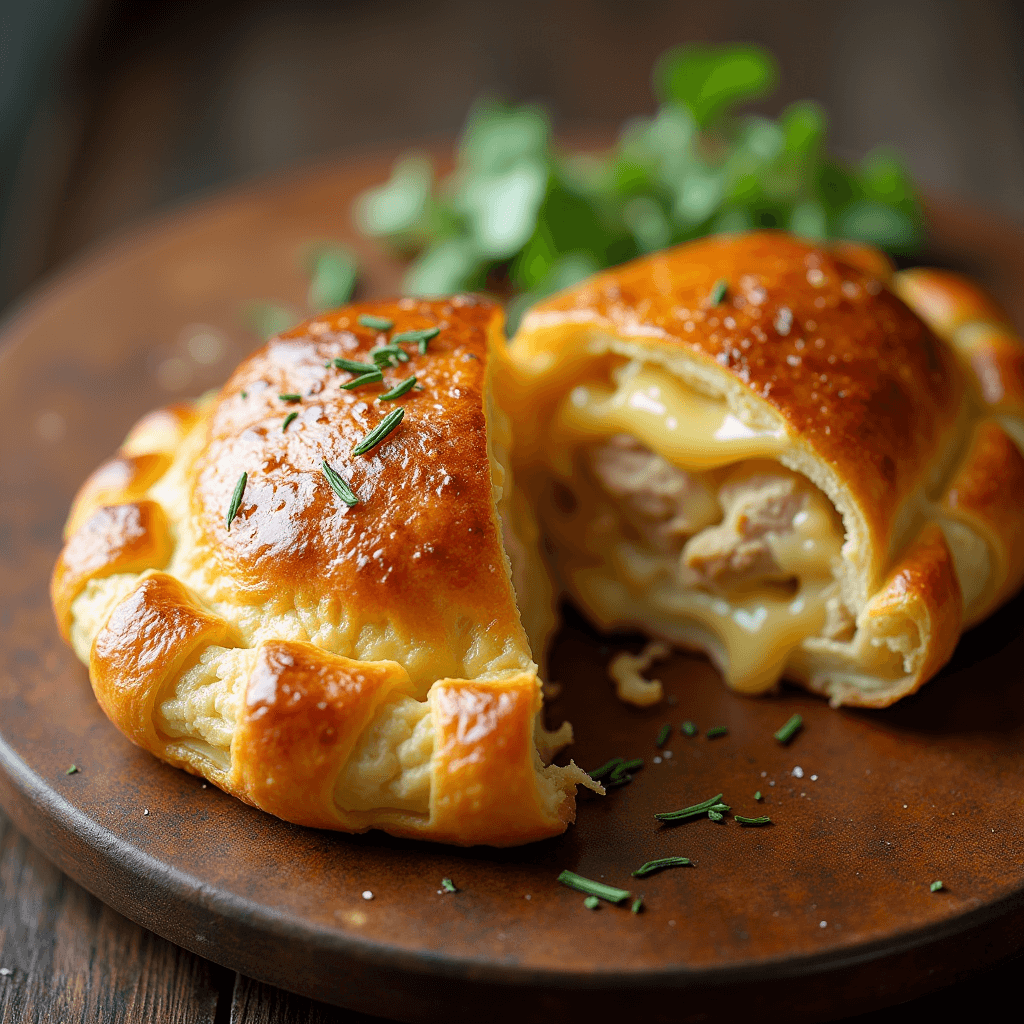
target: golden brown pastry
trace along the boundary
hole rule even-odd
[[[349,831],[378,827],[395,834],[462,844],[513,845],[560,833],[573,818],[576,783],[595,786],[581,769],[543,764],[572,732],[546,733],[540,721],[541,686],[513,591],[513,577],[530,582],[532,604],[524,617],[540,651],[554,619],[528,509],[514,504],[507,462],[509,423],[490,394],[490,352],[502,341],[500,308],[482,300],[460,296],[447,301],[362,304],[317,318],[285,333],[243,362],[215,399],[150,414],[134,428],[119,453],[84,484],[69,516],[67,541],[52,577],[53,604],[61,629],[88,668],[97,699],[108,716],[131,740],[170,763],[203,776],[241,799],[298,824]],[[377,428],[402,418],[369,449],[359,443]],[[382,370],[354,388],[361,362]],[[412,375],[417,385],[394,398],[384,394]]]
[[[948,660],[963,629],[987,615],[1022,584],[1024,563],[1024,359],[1004,314],[972,284],[954,275],[920,270],[898,273],[875,251],[846,243],[829,250],[779,232],[705,238],[601,274],[534,307],[511,345],[503,400],[517,426],[513,461],[518,483],[528,491],[549,542],[557,575],[573,598],[601,627],[636,626],[659,638],[706,650],[735,689],[752,693],[770,689],[784,675],[839,703],[882,707],[917,689]]]

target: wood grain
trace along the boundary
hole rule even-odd
[[[214,1024],[223,982],[230,982],[231,974],[127,921],[65,876],[32,847],[0,813],[0,969],[11,972],[0,977],[0,1023],[39,1022],[129,1024],[146,1021],[173,1024]]]

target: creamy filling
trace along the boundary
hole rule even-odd
[[[574,388],[557,411],[551,426],[550,487],[538,503],[565,582],[602,626],[643,625],[671,640],[707,649],[733,688],[760,693],[776,684],[795,649],[809,636],[848,641],[854,633],[854,619],[842,602],[834,573],[844,538],[841,520],[828,498],[807,479],[775,462],[786,441],[783,431],[753,429],[729,412],[724,403],[696,393],[658,367],[629,363],[615,371],[612,382],[594,382]]]

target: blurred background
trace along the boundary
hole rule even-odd
[[[474,99],[483,94],[541,102],[551,111],[557,131],[614,129],[627,117],[655,110],[649,75],[657,56],[673,44],[691,41],[754,41],[767,47],[779,59],[780,84],[771,97],[753,108],[773,116],[794,99],[817,99],[831,115],[830,149],[853,160],[881,143],[895,146],[921,185],[949,193],[1016,222],[1024,222],[1024,6],[1012,0],[892,0],[699,3],[682,0],[521,0],[516,4],[469,0],[371,2],[367,0],[0,0],[0,308],[6,307],[44,274],[138,220],[219,188],[314,161],[454,137]]]

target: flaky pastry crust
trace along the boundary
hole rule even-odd
[[[517,476],[539,503],[553,474],[569,481],[572,452],[550,453],[552,416],[587,382],[618,380],[619,431],[627,414],[621,375],[652,367],[705,401],[717,402],[739,428],[729,435],[763,441],[763,456],[804,477],[829,500],[841,518],[841,557],[832,558],[831,573],[848,623],[806,636],[785,655],[784,674],[840,704],[883,706],[918,688],[947,661],[963,629],[990,613],[1024,582],[1024,464],[1019,447],[1024,440],[1024,349],[1003,312],[976,286],[956,275],[922,269],[896,273],[884,256],[860,245],[816,246],[779,232],[708,237],[598,275],[532,308],[510,348],[506,402],[518,426],[513,460]],[[633,625],[682,643],[691,635],[668,616],[659,622],[611,609],[624,606],[614,569],[576,562],[563,582],[603,627]],[[711,629],[695,638],[727,669],[729,658]],[[672,463],[669,439],[661,453]]]
[[[563,746],[572,733],[546,734],[540,721],[541,686],[518,608],[501,531],[513,541],[517,575],[528,584],[536,575],[535,531],[524,508],[513,508],[507,461],[508,423],[489,391],[490,352],[503,341],[499,307],[464,295],[438,302],[406,300],[356,305],[309,321],[277,337],[241,364],[216,398],[151,413],[137,424],[116,456],[90,476],[75,499],[51,589],[60,629],[85,662],[102,709],[129,739],[174,765],[203,776],[248,803],[299,824],[355,832],[375,827],[400,835],[460,844],[513,845],[560,833],[573,818],[576,783],[593,784],[578,767],[545,766],[537,752]],[[371,352],[399,333],[437,327],[424,349],[407,341],[380,383],[341,388],[356,377],[335,360],[374,364]],[[554,620],[543,580],[526,617],[540,649]],[[353,454],[362,438],[395,409],[405,410],[399,425],[366,454]],[[350,485],[359,504],[346,504],[330,485],[324,461]],[[377,397],[413,373],[418,386],[396,399],[378,402]],[[243,472],[247,476],[234,515],[228,513]]]

